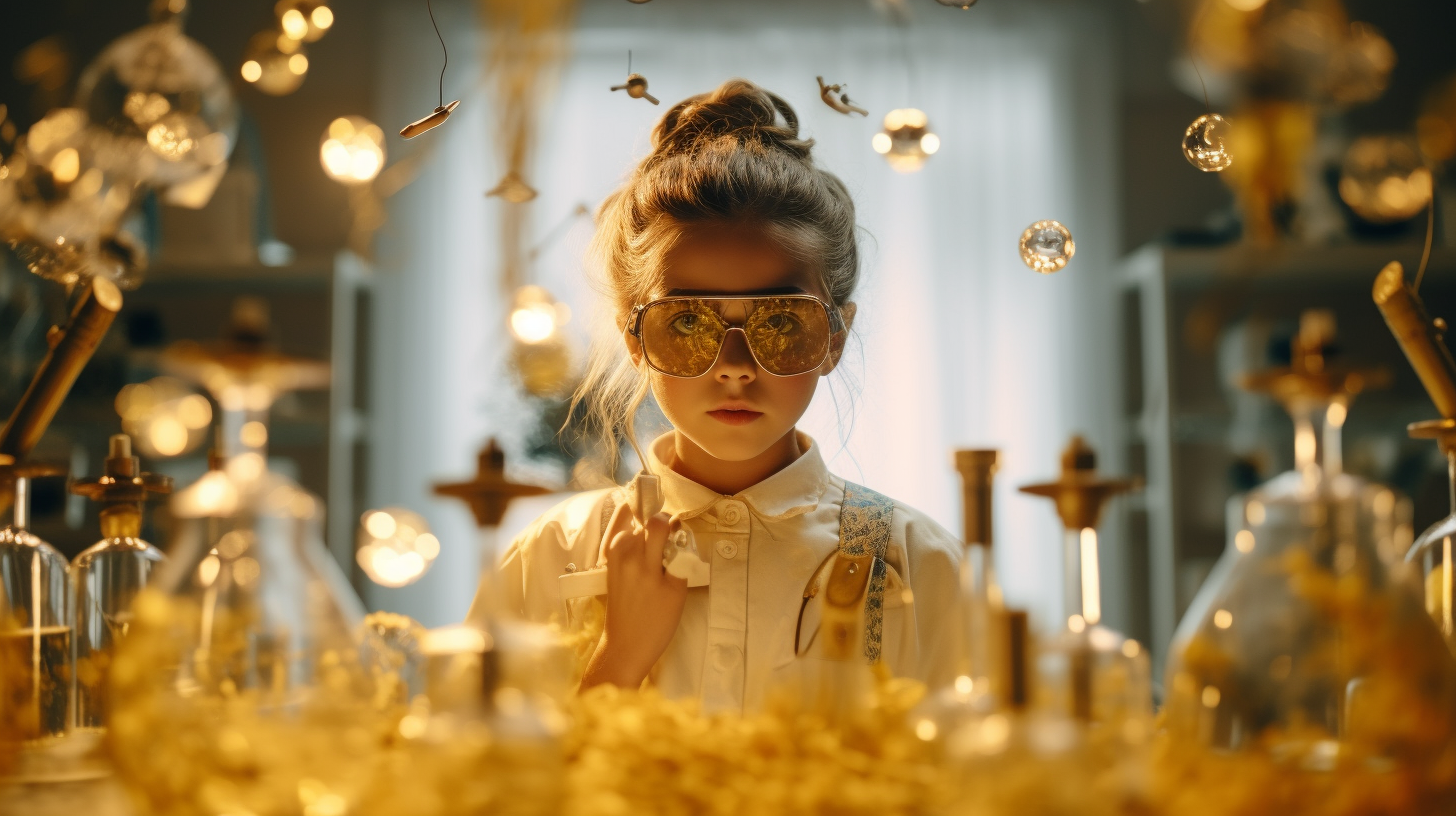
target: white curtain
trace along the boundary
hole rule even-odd
[[[648,150],[650,129],[670,103],[738,75],[783,95],[799,113],[804,132],[816,139],[815,158],[849,184],[865,234],[856,346],[846,355],[846,373],[822,388],[801,426],[819,441],[834,471],[922,510],[959,534],[959,490],[949,451],[962,446],[998,447],[1004,452],[998,490],[998,567],[1009,598],[1048,625],[1060,616],[1060,536],[1051,504],[1016,493],[1015,486],[1054,477],[1067,435],[1080,430],[1096,443],[1114,438],[1113,262],[1117,237],[1111,30],[1093,4],[1025,0],[1012,4],[984,3],[969,11],[918,3],[907,34],[861,3],[587,3],[578,22],[571,60],[550,103],[532,178],[542,195],[532,204],[534,233],[542,238],[581,202],[594,209]],[[519,428],[499,362],[504,343],[495,263],[493,205],[480,197],[500,172],[488,139],[489,99],[473,91],[451,122],[433,135],[442,145],[426,175],[395,199],[382,253],[377,341],[376,394],[372,495],[379,502],[411,505],[433,519],[448,550],[471,541],[463,510],[428,498],[427,482],[469,472],[474,451],[486,435]],[[582,259],[592,226],[581,219],[544,245],[533,276],[582,317],[597,311]],[[882,115],[892,107],[923,108],[943,145],[918,174],[897,174],[869,147]],[[452,567],[438,567],[418,587],[371,599],[434,623],[460,618],[474,576],[462,556]],[[415,64],[388,80],[382,110],[403,122],[420,115],[433,92],[431,43],[413,37],[397,45]],[[1061,220],[1078,240],[1076,260],[1059,275],[1039,276],[1020,263],[1016,243],[1025,226],[1044,217]],[[815,76],[842,83],[871,118],[843,117],[819,101]],[[663,107],[606,90],[626,76],[628,50]],[[385,20],[417,27],[412,11],[388,8]],[[570,325],[585,343],[588,319]],[[1109,448],[1103,461],[1115,470],[1121,458]]]

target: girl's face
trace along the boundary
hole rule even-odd
[[[740,462],[757,458],[789,434],[810,403],[820,378],[832,371],[842,350],[843,332],[835,334],[827,360],[816,369],[794,376],[775,376],[758,367],[742,332],[728,332],[716,362],[704,375],[692,378],[670,377],[648,367],[651,388],[660,407],[675,429],[716,460]],[[821,280],[788,254],[759,226],[726,223],[703,223],[688,226],[666,257],[662,287],[654,296],[807,293],[829,302]],[[645,367],[641,346],[629,335],[627,339],[634,363]],[[730,312],[722,316],[729,324],[740,325],[747,314]],[[732,308],[746,311],[746,304],[735,304]]]

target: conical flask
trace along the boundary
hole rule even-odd
[[[162,551],[141,538],[142,504],[148,496],[171,493],[171,477],[141,472],[139,460],[132,455],[130,436],[112,435],[102,477],[72,484],[71,491],[104,504],[100,515],[103,538],[72,560],[72,611],[75,663],[74,725],[84,728],[98,728],[106,725],[108,675],[115,648],[130,628],[132,599],[147,583],[153,570],[163,559]]]
[[[6,697],[0,700],[15,736],[24,741],[64,735],[69,725],[69,703],[72,668],[71,629],[67,615],[69,570],[65,557],[28,530],[29,478],[39,475],[51,475],[61,471],[33,466],[6,464],[5,471],[14,488],[13,523],[0,530],[0,576],[5,604],[0,617],[10,625],[0,627],[0,667],[10,670],[4,685]]]
[[[1412,813],[1456,812],[1456,780],[1449,771],[1456,724],[1456,668],[1432,620],[1423,612],[1418,590],[1398,567],[1409,527],[1409,504],[1390,489],[1338,471],[1339,432],[1349,400],[1371,378],[1368,374],[1334,368],[1324,362],[1333,327],[1326,316],[1305,314],[1289,367],[1251,376],[1250,385],[1276,394],[1295,420],[1295,468],[1232,502],[1230,546],[1178,629],[1167,671],[1165,718],[1169,738],[1159,775],[1172,811],[1211,804],[1211,813],[1277,812]],[[1305,812],[1315,802],[1332,809]],[[1254,783],[1229,785],[1230,778]]]
[[[289,387],[321,383],[327,375],[323,365],[289,358],[266,349],[254,327],[244,320],[221,347],[173,349],[163,359],[170,369],[206,384],[222,408],[223,465],[173,497],[176,526],[166,562],[134,604],[134,623],[112,667],[111,753],[123,779],[152,814],[251,814],[262,816],[355,812],[368,786],[392,722],[374,700],[375,685],[355,639],[364,610],[321,541],[322,502],[266,466],[266,413],[275,395]]]
[[[999,464],[998,450],[956,450],[953,460],[963,482],[964,555],[961,564],[958,616],[948,624],[958,627],[956,674],[949,686],[931,691],[909,716],[919,738],[943,749],[945,740],[965,723],[1008,705],[1007,667],[1003,644],[1005,611],[1001,589],[995,575],[992,514],[994,476]]]

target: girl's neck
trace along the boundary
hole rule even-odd
[[[791,428],[782,438],[756,457],[740,461],[727,461],[715,458],[680,432],[674,432],[673,461],[667,464],[677,473],[720,494],[734,495],[770,477],[798,459],[803,453],[798,441],[796,429]]]

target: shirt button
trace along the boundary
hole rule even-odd
[[[729,540],[721,540],[716,543],[716,550],[719,555],[726,559],[731,559],[735,558],[738,551],[737,545],[733,542]]]
[[[726,671],[737,663],[741,652],[738,647],[730,644],[718,644],[713,651],[713,664],[715,669],[719,671]]]
[[[738,505],[730,503],[726,505],[723,511],[722,518],[723,523],[727,525],[735,525],[741,520],[742,515]]]

